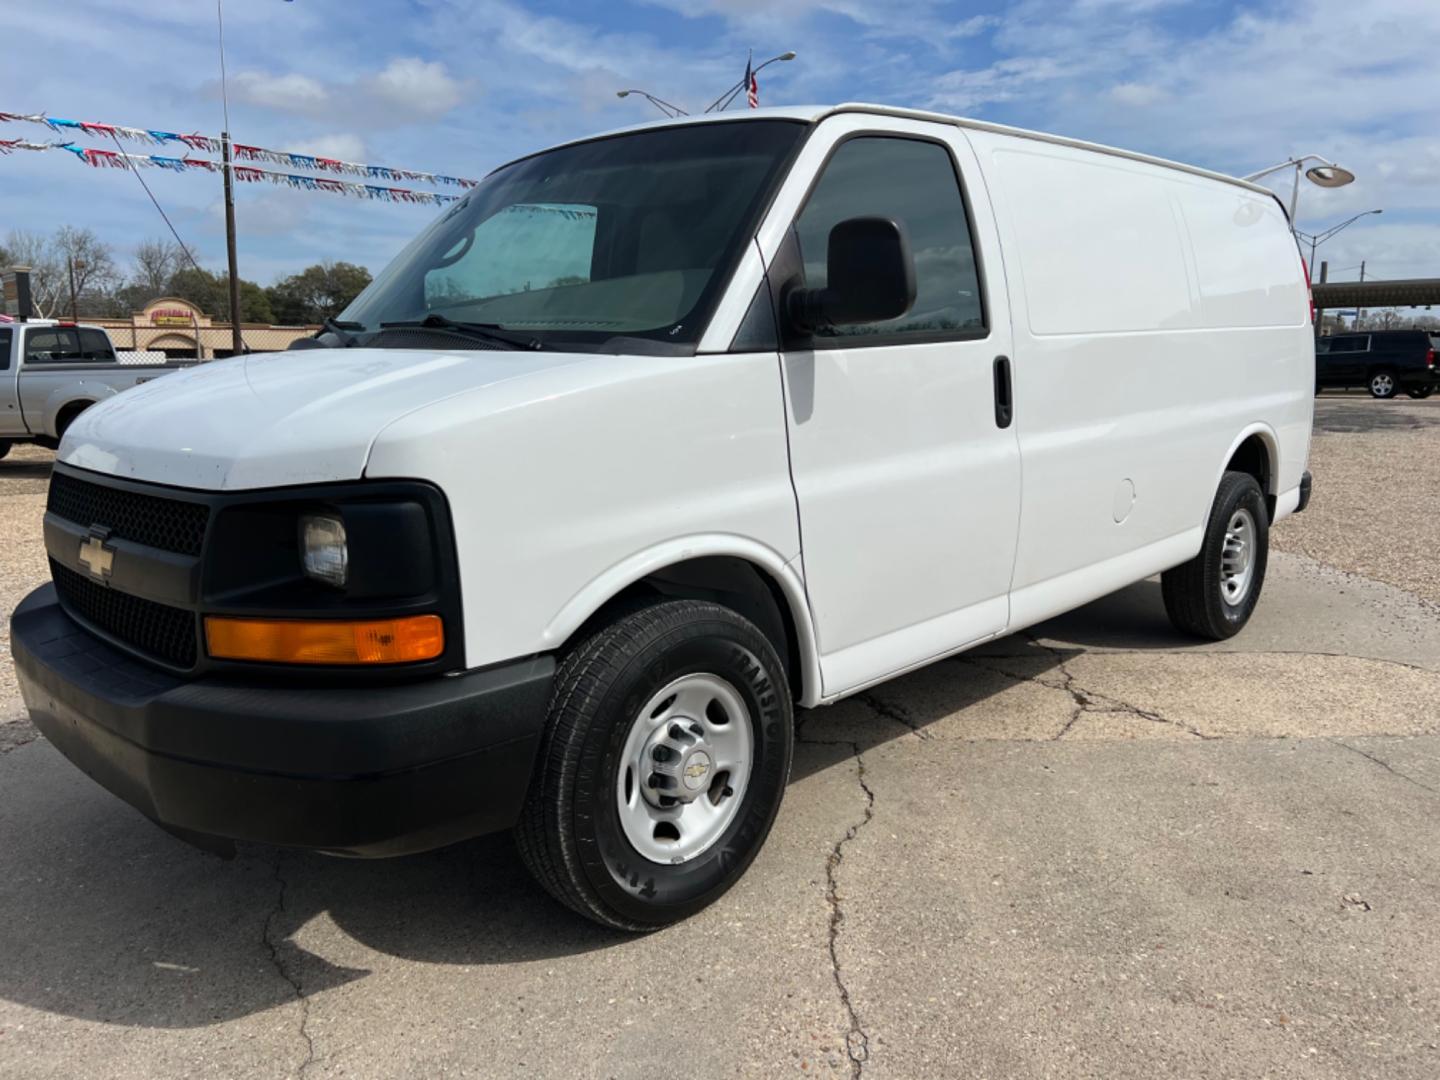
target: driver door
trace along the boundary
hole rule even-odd
[[[840,220],[876,216],[894,219],[907,231],[915,259],[917,298],[909,313],[887,322],[842,327],[787,341],[783,356],[793,480],[801,519],[804,574],[817,631],[825,696],[848,692],[1005,630],[1020,510],[1020,460],[1015,428],[996,403],[1002,380],[1008,401],[1011,345],[1008,304],[994,225],[975,159],[961,131],[945,125],[853,115],[833,118],[811,139],[795,171],[811,158],[813,177],[771,262],[772,275],[813,288],[824,285],[829,232]]]

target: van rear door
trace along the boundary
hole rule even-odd
[[[1014,428],[996,407],[997,383],[1009,378],[1010,319],[996,236],[972,151],[955,127],[851,113],[826,120],[809,141],[771,212],[784,215],[781,232],[769,220],[761,241],[774,236],[777,250],[765,252],[777,287],[825,285],[829,233],[841,220],[878,216],[898,221],[908,234],[916,265],[917,298],[909,313],[891,321],[826,329],[804,338],[789,330],[784,351],[792,471],[800,512],[805,578],[817,630],[825,695],[845,692],[1005,629],[1019,512],[1020,464]]]

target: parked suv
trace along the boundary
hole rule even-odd
[[[1402,390],[1415,399],[1430,397],[1440,379],[1436,371],[1436,348],[1440,335],[1432,335],[1423,330],[1397,330],[1333,335],[1316,339],[1316,389],[1366,387],[1375,398],[1391,398]]]

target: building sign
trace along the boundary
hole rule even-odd
[[[208,320],[194,306],[184,301],[173,298],[163,298],[153,302],[145,308],[142,314],[143,321],[154,327],[181,327],[192,328],[198,325],[208,325]]]
[[[190,312],[180,309],[155,309],[150,314],[152,326],[193,326],[193,317]]]

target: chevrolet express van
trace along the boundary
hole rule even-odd
[[[1217,640],[1243,628],[1263,589],[1269,527],[1305,505],[1315,369],[1306,277],[1282,208],[1267,190],[1219,174],[1073,140],[906,110],[853,105],[682,119],[567,144],[502,166],[427,228],[306,351],[234,358],[172,375],[90,408],[64,436],[43,522],[53,578],[13,613],[11,646],[33,721],[76,765],[164,826],[198,842],[258,841],[360,856],[393,856],[513,827],[523,858],[549,891],[586,917],[635,931],[676,921],[716,899],[750,864],[775,821],[790,770],[795,708],[817,707],[1161,572],[1169,617],[1186,632]]]

